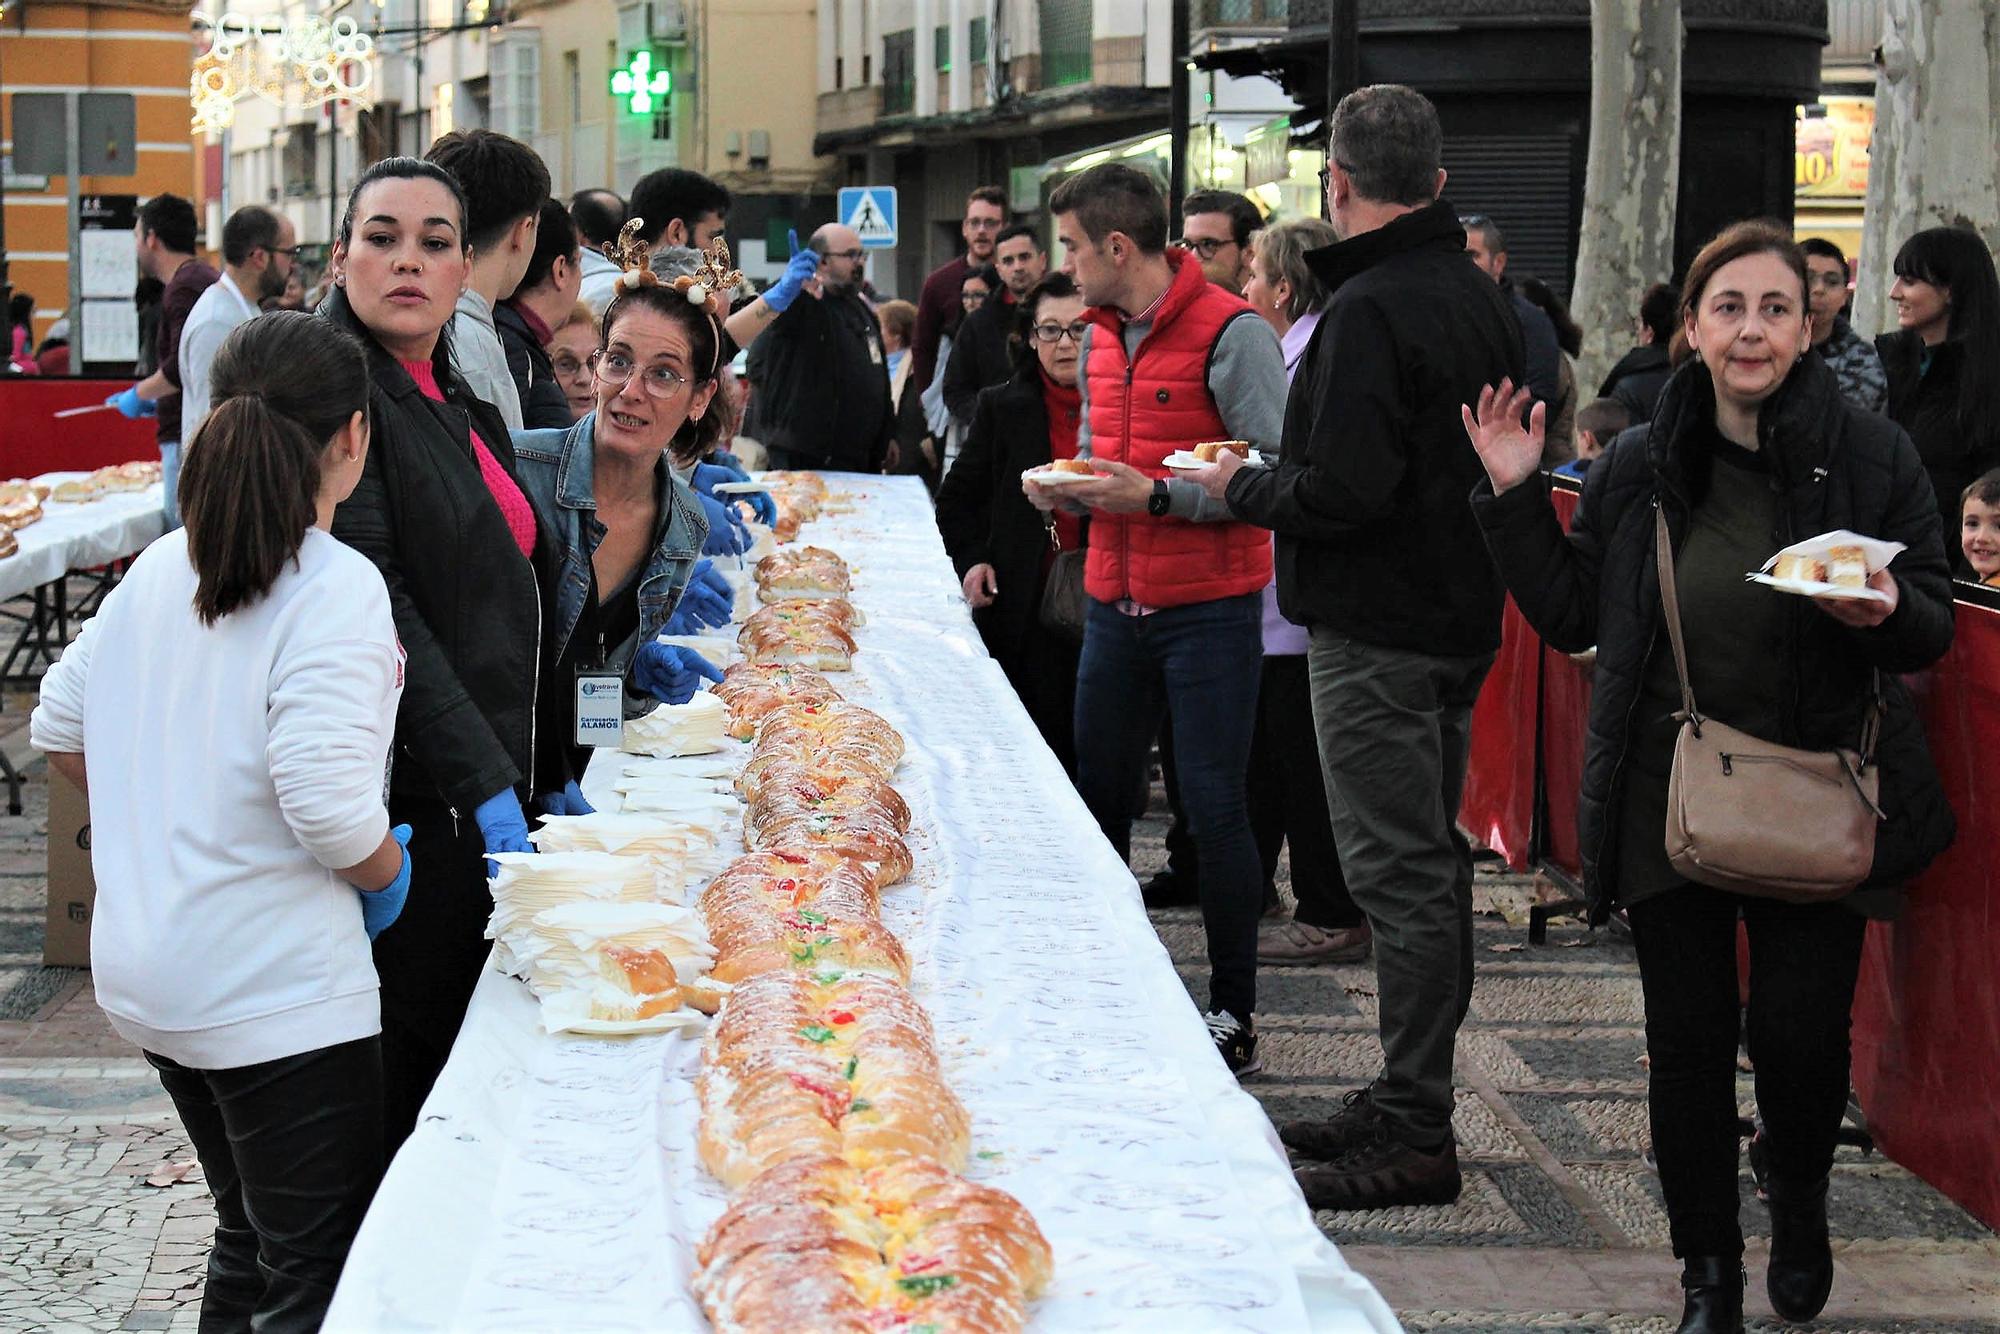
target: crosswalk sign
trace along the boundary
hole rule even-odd
[[[839,189],[838,212],[841,222],[858,234],[865,248],[893,248],[897,242],[897,192],[894,186],[864,186]]]

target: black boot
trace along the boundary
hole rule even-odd
[[[1828,1179],[1823,1176],[1806,1188],[1796,1187],[1773,1175],[1768,1184],[1771,1228],[1771,1245],[1767,1276],[1767,1292],[1774,1311],[1788,1321],[1808,1321],[1819,1314],[1828,1300],[1833,1279],[1833,1261],[1830,1248],[1827,1208]]]
[[[1741,1334],[1744,1329],[1743,1308],[1746,1279],[1740,1259],[1733,1257],[1705,1256],[1685,1258],[1681,1283],[1685,1292],[1683,1315],[1676,1334]]]

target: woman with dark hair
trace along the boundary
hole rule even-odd
[[[15,292],[10,299],[7,312],[8,334],[7,363],[18,374],[38,374],[40,369],[35,361],[32,333],[32,318],[35,302],[33,295],[23,292]]]
[[[374,445],[359,483],[334,518],[334,534],[374,561],[386,581],[407,663],[407,683],[397,729],[389,806],[397,821],[412,825],[414,856],[422,869],[401,922],[375,942],[381,980],[388,1136],[391,1152],[407,1136],[451,1047],[488,951],[487,853],[528,850],[525,804],[549,785],[536,783],[533,760],[542,619],[536,557],[547,558],[548,542],[517,479],[512,441],[497,409],[472,395],[453,367],[446,328],[471,274],[463,195],[451,174],[429,162],[401,156],[373,164],[355,183],[331,258],[336,280],[321,315],[359,338],[368,354]]]
[[[1529,622],[1558,651],[1597,650],[1580,815],[1580,844],[1594,921],[1621,905],[1629,918],[1644,991],[1652,1139],[1686,1300],[1681,1331],[1740,1331],[1744,1285],[1739,1221],[1736,1056],[1741,1022],[1735,947],[1740,918],[1751,952],[1747,1034],[1768,1157],[1771,1243],[1766,1289],[1786,1320],[1809,1320],[1823,1308],[1833,1277],[1827,1218],[1828,1171],[1849,1088],[1849,1020],[1866,918],[1894,913],[1900,887],[1950,842],[1954,826],[1910,698],[1897,677],[1932,664],[1951,644],[1952,594],[1931,485],[1906,434],[1892,422],[1848,405],[1824,360],[1808,355],[1807,265],[1788,232],[1767,222],[1727,228],[1696,255],[1684,286],[1682,323],[1695,356],[1673,376],[1649,425],[1626,431],[1590,470],[1571,532],[1563,534],[1539,469],[1545,409],[1538,405],[1524,428],[1525,395],[1504,381],[1465,410],[1465,425],[1488,473],[1472,504],[1503,577]],[[1861,750],[1879,699],[1879,811],[1872,873],[1847,896],[1800,903],[1777,889],[1720,889],[1690,879],[1668,858],[1666,814],[1684,693],[1664,615],[1655,516],[1669,531],[1688,686],[1706,718],[1784,747]],[[1743,579],[1782,546],[1839,527],[1907,546],[1867,582],[1883,600],[1833,600],[1785,595]]]
[[[2000,283],[1984,239],[1964,228],[1938,227],[1919,231],[1903,244],[1892,263],[1896,279],[1889,294],[1897,309],[1899,329],[1875,340],[1888,381],[1888,415],[1909,433],[1932,481],[1947,552],[1955,551],[1957,504],[1962,492],[1974,479],[2000,464]]]
[[[937,522],[983,639],[1064,768],[1074,774],[1073,713],[1080,641],[1041,623],[1040,614],[1046,582],[1059,552],[1081,552],[1087,536],[1088,517],[1057,510],[1047,521],[1023,496],[1020,479],[1025,470],[1076,456],[1080,409],[1079,356],[1086,307],[1073,278],[1057,272],[1042,279],[1022,301],[1014,378],[981,392],[961,456],[945,476],[937,497]]]
[[[273,313],[249,321],[226,338],[211,367],[215,397],[178,479],[185,526],[148,546],[44,679],[31,733],[52,767],[89,794],[98,892],[90,934],[94,988],[114,1029],[142,1049],[174,1103],[213,1191],[217,1220],[200,1311],[203,1329],[316,1330],[384,1166],[379,990],[368,941],[395,920],[411,881],[406,826],[393,829],[381,795],[403,675],[389,595],[376,568],[326,531],[370,453],[367,360],[355,340],[306,313]]]
[[[581,698],[573,683],[592,673],[622,678],[625,718],[690,699],[703,677],[720,681],[720,672],[694,651],[655,642],[663,628],[684,632],[727,623],[733,592],[700,554],[709,529],[703,502],[675,473],[705,456],[721,436],[724,420],[716,405],[721,344],[720,317],[668,284],[620,288],[605,310],[602,346],[590,355],[595,407],[570,428],[516,433],[514,441],[522,485],[546,519],[554,556],[543,635],[544,675],[558,686],[542,692],[540,731],[547,789],[564,789],[544,802],[554,813],[588,813],[574,786],[590,756]]]
[[[1002,286],[997,271],[990,265],[969,270],[961,280],[958,300],[949,312],[949,318],[942,326],[932,382],[923,389],[920,402],[934,442],[942,448],[941,472],[948,472],[959,455],[969,424],[957,420],[944,400],[944,383],[953,348],[965,319]]]

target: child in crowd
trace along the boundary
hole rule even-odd
[[[1972,569],[1974,578],[1983,585],[2000,587],[2000,470],[1993,470],[1982,475],[1961,493],[1961,547],[1966,562]]]
[[[1632,421],[1630,409],[1622,401],[1608,397],[1595,400],[1579,411],[1575,419],[1576,457],[1555,469],[1555,475],[1582,478],[1591,464],[1620,432],[1628,428]]]
[[[148,547],[45,678],[31,725],[33,744],[90,798],[97,897],[91,935],[95,996],[116,1031],[141,1048],[175,1105],[214,1193],[217,1221],[200,1314],[202,1329],[316,1330],[385,1164],[379,983],[369,941],[398,916],[409,886],[408,826],[390,829],[383,793],[404,669],[386,587],[377,567],[326,531],[361,475],[369,441],[367,360],[358,342],[329,322],[302,312],[272,312],[250,320],[228,335],[211,366],[214,406],[193,437],[177,489],[186,525]]]

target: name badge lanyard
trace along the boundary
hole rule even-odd
[[[618,748],[622,743],[624,681],[622,674],[606,667],[607,652],[601,628],[598,632],[595,665],[574,668],[574,743],[579,746]]]

